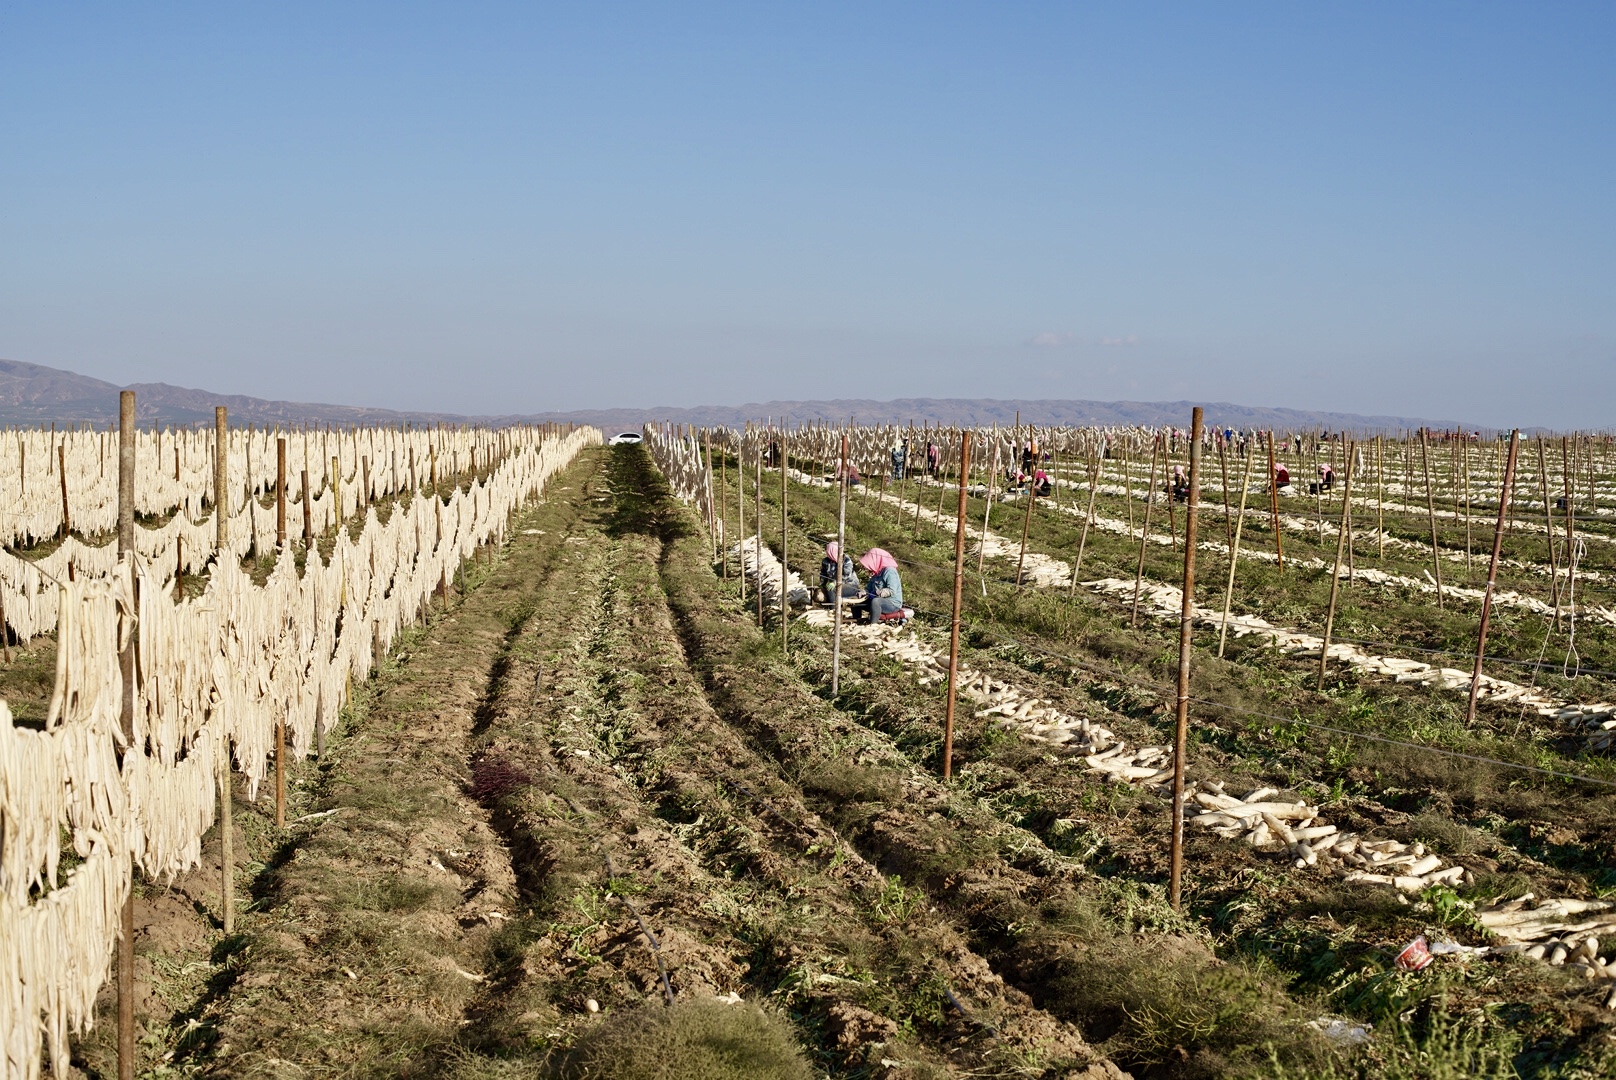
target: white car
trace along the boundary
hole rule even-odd
[[[630,445],[642,443],[642,434],[635,432],[625,432],[612,437],[609,441],[608,445],[614,446],[621,445]]]

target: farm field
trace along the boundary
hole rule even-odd
[[[1331,642],[1432,666],[1436,676],[1406,679],[1334,651],[1320,690],[1319,647],[1330,599],[1343,490],[1283,499],[1285,568],[1278,567],[1266,493],[1248,505],[1225,650],[1213,616],[1194,627],[1183,905],[1167,899],[1171,796],[1159,789],[1172,739],[1183,512],[1158,492],[1143,545],[1146,482],[1136,454],[1126,473],[1083,432],[1041,433],[1057,484],[1050,499],[1004,498],[997,475],[972,477],[952,778],[941,779],[956,482],[887,477],[882,456],[898,432],[859,430],[864,482],[846,502],[847,549],[891,551],[917,617],[907,628],[844,629],[835,661],[831,620],[780,569],[816,584],[822,546],[838,532],[833,432],[802,429],[786,439],[787,472],[761,461],[771,432],[652,432],[643,447],[568,443],[563,464],[424,578],[426,603],[397,621],[335,716],[286,754],[284,822],[246,764],[233,783],[234,925],[223,932],[220,829],[208,827],[175,875],[134,875],[137,1074],[159,1076],[827,1076],[831,1077],[1600,1076],[1616,1071],[1616,1015],[1600,937],[1616,942],[1616,773],[1600,735],[1616,677],[1616,535],[1595,491],[1575,505],[1577,578],[1556,624],[1547,519],[1522,486],[1503,552],[1484,673],[1495,678],[1473,724],[1463,722],[1479,605],[1500,479],[1491,445],[1464,466],[1433,452],[1439,490],[1472,484],[1469,526],[1450,493],[1443,518],[1405,483],[1354,487],[1353,578],[1342,572]],[[49,726],[58,650],[45,634],[15,643],[0,688],[19,724]],[[1231,541],[1215,459],[1203,458],[1197,605],[1221,611]],[[70,1060],[85,1075],[117,1076],[115,996],[109,979]],[[506,447],[469,443],[466,495],[504,475]],[[383,516],[418,512],[414,475],[364,497]],[[1439,952],[1424,970],[1400,970],[1393,958],[1420,934]],[[211,571],[196,565],[164,590],[210,596]],[[244,560],[254,582],[274,581],[273,557]],[[340,563],[335,535],[321,540],[316,565]],[[1433,518],[1443,584],[1429,582]]]

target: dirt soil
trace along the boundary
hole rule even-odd
[[[817,1074],[836,1077],[1123,1077],[1069,1013],[1044,1008],[1000,949],[984,950],[974,910],[1020,894],[1045,895],[1083,872],[1027,832],[960,803],[888,739],[828,703],[737,609],[703,557],[691,516],[669,497],[641,448],[589,451],[513,524],[506,547],[467,567],[467,590],[403,641],[342,717],[322,760],[292,770],[286,829],[274,827],[272,797],[237,798],[236,934],[221,934],[217,836],[199,869],[168,886],[142,885],[138,906],[143,1076],[549,1076],[579,1039],[613,1016],[660,1000],[753,1000],[784,1015]],[[111,997],[95,1032],[79,1043],[75,1064],[89,1076],[113,1076]]]

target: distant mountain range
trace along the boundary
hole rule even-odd
[[[775,419],[843,421],[851,418],[860,423],[1010,425],[1017,421],[1045,425],[1189,425],[1193,402],[1122,402],[911,398],[892,400],[775,401],[728,406],[586,410],[515,415],[477,416],[271,400],[150,383],[119,387],[109,382],[42,365],[0,360],[0,424],[23,426],[89,424],[101,426],[116,418],[119,389],[135,390],[139,423],[181,426],[212,424],[216,405],[227,406],[232,424],[289,425],[301,423],[347,425],[450,423],[507,424],[521,422],[554,421],[591,424],[609,432],[635,430],[648,421],[659,420],[708,426],[737,426],[749,420]],[[1203,404],[1208,425],[1287,430],[1396,430],[1430,426],[1451,429],[1457,422],[1248,406],[1220,402]]]

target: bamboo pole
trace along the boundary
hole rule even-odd
[[[221,865],[222,919],[224,932],[227,936],[234,932],[233,776],[229,738],[227,733],[220,743],[224,759],[220,777],[219,795],[221,838]],[[227,484],[228,466],[227,408],[220,406],[215,410],[215,471],[214,475],[215,553],[216,565],[222,565],[227,554],[229,501]]]
[[[1331,583],[1330,598],[1321,650],[1318,691],[1323,692],[1327,673],[1328,651],[1333,633],[1333,623],[1336,611],[1340,580],[1351,510],[1350,494],[1353,466],[1349,449],[1349,455],[1344,467],[1343,494],[1341,515],[1338,527],[1338,543]]]
[[[276,489],[277,511],[277,550],[284,550],[287,540],[286,517],[286,494],[287,446],[285,437],[277,437],[277,472]]]
[[[1472,725],[1475,718],[1489,621],[1512,485],[1514,480],[1519,438],[1519,430],[1512,431],[1501,492],[1499,512],[1478,630],[1477,648],[1467,706],[1466,727]]]
[[[1428,429],[1422,426],[1420,433],[1420,443],[1422,464],[1427,498],[1428,516],[1431,538],[1431,547],[1439,610],[1444,607],[1444,598],[1441,575],[1441,563],[1439,554],[1437,528],[1434,510],[1434,496],[1430,469]]]
[[[1140,541],[1140,548],[1130,615],[1130,627],[1136,627],[1143,572],[1148,542],[1151,514],[1153,506],[1158,455],[1162,442],[1162,438],[1158,433],[1152,445],[1151,469]]]
[[[1183,863],[1184,791],[1192,646],[1191,635],[1193,624],[1198,493],[1201,452],[1200,440],[1203,417],[1202,409],[1196,406],[1193,411],[1189,457],[1189,492],[1187,500],[1176,710],[1171,850],[1170,855],[1170,900],[1175,910],[1181,910],[1181,883]]]
[[[1250,478],[1255,452],[1247,452],[1246,463],[1242,482],[1239,515],[1236,521],[1230,549],[1230,563],[1225,595],[1220,623],[1219,643],[1217,655],[1221,659],[1224,654],[1228,620],[1232,602],[1232,593],[1235,580]]]
[[[116,961],[118,1048],[118,1080],[133,1080],[135,1073],[134,972],[134,866],[131,858],[131,885],[122,905]],[[134,556],[135,471],[136,465],[135,393],[126,389],[120,392],[118,498],[118,554],[120,561]],[[119,657],[122,687],[121,724],[128,753],[136,753],[134,717],[135,713],[136,637],[131,633]],[[0,634],[6,633],[4,625],[0,622]],[[66,1062],[55,1063],[65,1071]]]
[[[953,592],[943,752],[942,776],[945,781],[951,778],[952,766],[952,745],[956,703],[964,557],[964,547],[967,494],[967,481],[971,434],[967,428],[961,435],[958,505],[956,523]]]

